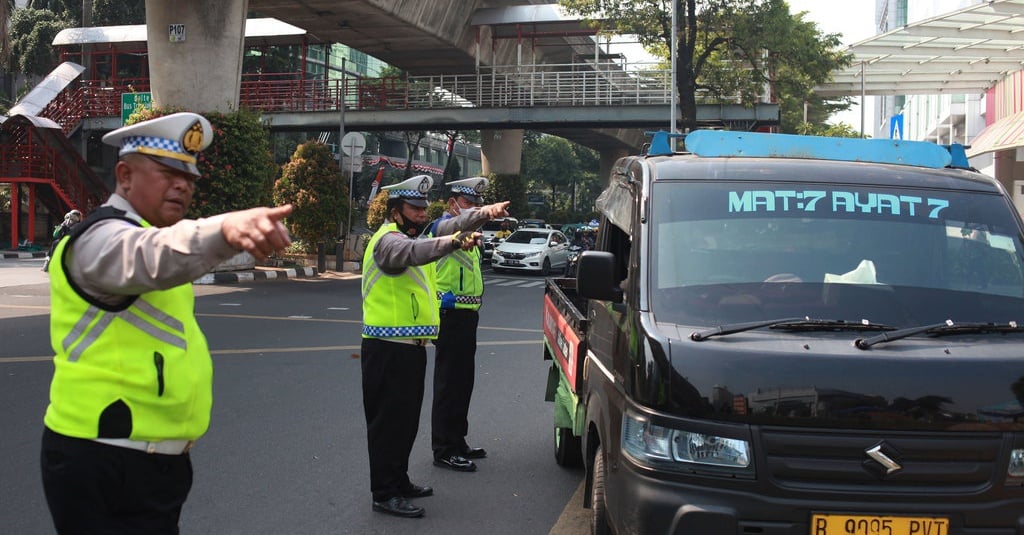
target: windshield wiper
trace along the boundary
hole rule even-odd
[[[855,341],[856,347],[865,350],[879,343],[894,341],[920,334],[925,334],[933,336],[940,336],[966,334],[1024,332],[1024,326],[1020,326],[1013,321],[1004,324],[986,323],[955,323],[950,319],[942,323],[906,328],[883,333],[866,339],[859,339]]]
[[[753,322],[729,324],[693,333],[689,337],[694,341],[702,341],[715,336],[727,335],[766,327],[790,330],[892,330],[892,327],[863,320],[856,322],[841,320],[816,319],[808,317],[801,318],[786,318]]]

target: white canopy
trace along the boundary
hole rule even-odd
[[[816,87],[814,91],[823,96],[942,94],[978,94],[984,92],[1009,74],[1024,68],[1024,0],[990,0],[963,9],[910,24],[901,28],[853,44],[846,50],[855,56],[854,64],[834,75],[834,81]]]

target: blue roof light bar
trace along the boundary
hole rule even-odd
[[[665,131],[646,131],[644,135],[654,136],[647,152],[647,156],[670,155],[674,153],[669,140],[674,138],[679,139],[685,139],[687,134],[673,133]]]
[[[842,138],[713,130],[697,130],[686,135],[685,142],[687,150],[701,157],[763,157],[792,158],[881,163],[938,168],[949,167],[953,160],[952,149],[928,142],[881,139]],[[965,156],[962,161],[957,157],[957,167],[968,168]]]

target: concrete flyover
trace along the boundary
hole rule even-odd
[[[214,58],[203,69],[181,63],[183,57],[212,58],[205,53],[218,40],[208,36],[210,20],[225,20],[230,31],[247,10],[276,18],[303,29],[321,41],[341,43],[382,60],[416,76],[441,76],[480,75],[483,70],[509,70],[500,74],[522,81],[520,69],[527,65],[546,70],[558,62],[571,61],[573,70],[590,73],[595,85],[620,76],[614,58],[603,58],[591,37],[595,31],[581,26],[579,21],[567,16],[550,0],[231,0],[217,7],[199,0],[180,0],[172,5],[156,0],[147,0],[147,29],[151,35],[163,35],[171,22],[187,22],[189,28],[197,28],[207,49],[194,48],[192,37],[151,49],[150,66],[154,82],[154,105],[223,110],[237,108],[238,86],[209,89],[199,76],[181,76],[203,72],[233,73],[235,81],[240,75],[241,38],[235,55]],[[519,174],[519,164],[514,155],[521,151],[521,128],[529,128],[557,135],[595,149],[608,157],[638,148],[644,141],[643,131],[630,124],[616,124],[621,107],[611,103],[596,110],[569,111],[558,114],[542,100],[523,109],[477,111],[423,110],[414,129],[433,129],[445,124],[443,120],[475,114],[479,117],[459,123],[464,128],[480,127],[485,151],[494,150],[505,153],[498,159],[484,157],[484,172]],[[346,113],[346,129],[382,130],[387,122],[369,112],[365,125],[356,124],[356,113]],[[669,126],[668,105],[651,109],[662,116],[663,129]],[[745,125],[777,125],[777,115],[768,121],[745,119]],[[490,95],[484,91],[466,101],[471,108],[477,97]],[[318,124],[322,119],[313,117],[301,120]],[[281,116],[274,122],[281,126],[289,120]],[[704,110],[719,114],[722,109],[716,106]],[[705,124],[721,124],[721,116]],[[538,87],[516,89],[534,93]],[[495,113],[508,115],[507,119],[495,118]],[[502,163],[488,169],[488,161]],[[220,42],[219,50],[233,49]],[[234,18],[225,16],[228,11],[236,12]],[[571,122],[570,117],[581,119],[580,123]],[[629,89],[615,85],[614,91]],[[328,120],[337,125],[336,115]],[[191,15],[182,19],[181,11]]]
[[[325,41],[341,43],[380,59],[413,75],[456,75],[478,73],[481,66],[540,64],[550,61],[565,61],[565,52],[589,52],[593,45],[584,49],[586,39],[567,30],[580,28],[577,21],[560,21],[549,1],[511,0],[424,0],[413,2],[393,0],[250,0],[249,9],[305,29]],[[539,130],[568,139],[614,157],[640,146],[644,142],[642,130],[609,128],[605,125],[579,126],[546,129],[540,124],[528,125],[509,118],[495,120],[495,110],[461,111],[438,110],[409,114],[408,127],[419,129],[437,128],[447,125],[463,128],[480,128],[484,144],[484,173],[518,174],[522,140],[522,127]],[[357,123],[356,113],[346,113],[347,129],[403,129],[382,116],[391,114],[365,114],[366,121]],[[523,26],[517,24],[515,38],[510,38],[506,24],[491,24],[508,18],[494,11],[519,6],[530,9],[517,15],[534,20],[524,28],[528,39],[524,47]],[[474,24],[474,16],[481,11],[492,11],[487,24]],[[454,118],[475,115],[480,118],[452,125]],[[505,110],[504,115],[519,115],[523,110]],[[503,134],[493,129],[497,124],[509,129]],[[558,116],[545,109],[544,113],[549,119]],[[414,116],[424,122],[411,122]]]
[[[302,28],[326,42],[341,43],[382,60],[411,74],[472,74],[479,65],[512,65],[523,62],[521,40],[495,37],[490,25],[473,26],[473,17],[478,10],[517,6],[551,4],[552,1],[506,0],[249,0],[249,9]],[[568,37],[561,40],[564,48],[574,46],[573,40]],[[544,49],[529,52],[537,55],[533,60],[543,60]]]
[[[570,139],[586,138],[585,145],[596,150],[618,149],[635,150],[648,140],[643,131],[668,129],[669,104],[650,104],[622,106],[556,106],[473,108],[433,108],[425,109],[345,111],[345,124],[347,129],[368,131],[427,130],[469,130],[524,129],[542,131]],[[709,124],[720,120],[734,125],[747,124],[751,126],[773,124],[777,119],[778,109],[776,105],[765,105],[750,107],[739,105],[701,106],[698,111],[698,121]],[[275,130],[329,130],[337,127],[339,118],[338,111],[263,113]]]

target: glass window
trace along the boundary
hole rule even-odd
[[[860,320],[903,326],[946,321],[1024,321],[1024,245],[1010,207],[1001,196],[975,192],[799,184],[703,183],[657,182],[652,193],[652,243],[650,261],[652,308],[660,320],[701,325],[789,317]]]
[[[518,230],[511,234],[506,240],[507,243],[536,244],[546,244],[548,239],[546,233],[527,230]]]

